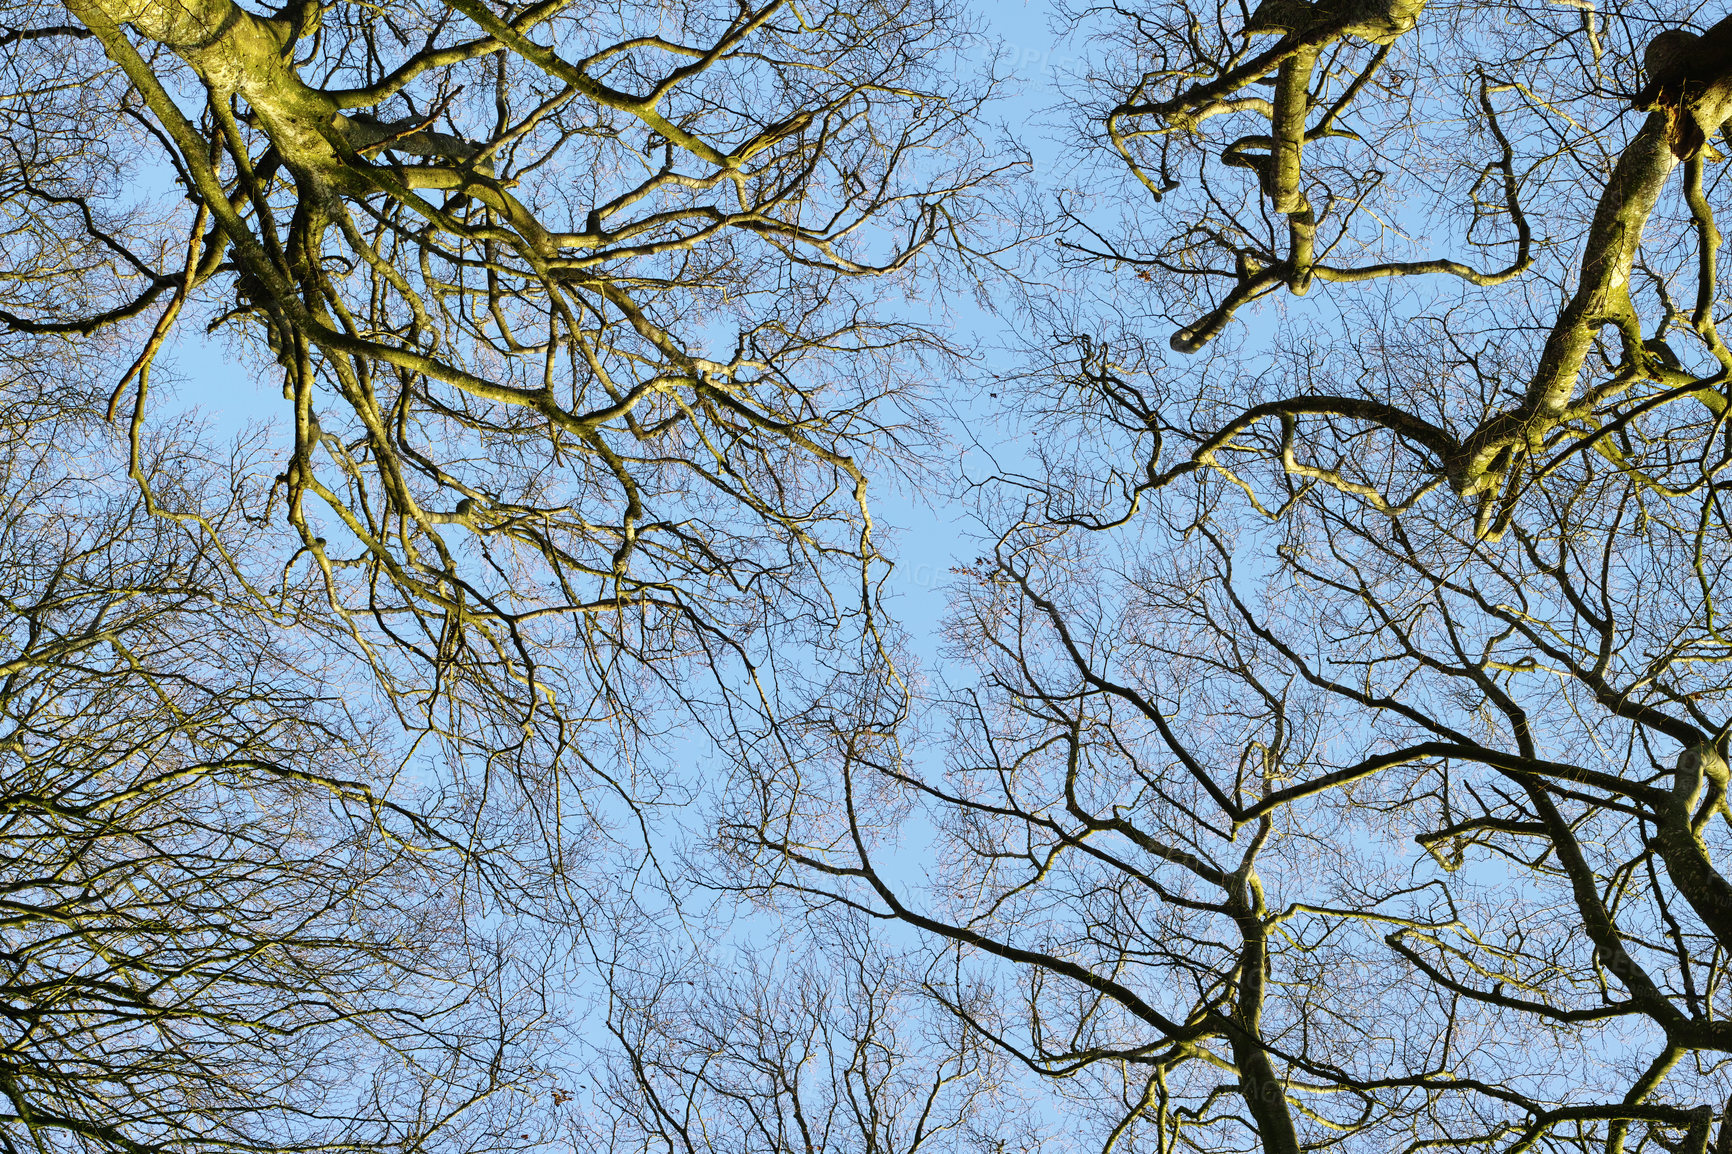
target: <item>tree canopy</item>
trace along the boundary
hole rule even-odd
[[[1008,96],[975,11],[947,0],[621,2],[72,0],[2,10],[0,607],[13,655],[0,669],[0,1139],[9,1149],[545,1149],[700,1152],[1023,1150],[1732,1151],[1732,783],[1731,367],[1719,257],[1732,112],[1732,14],[1643,3],[1205,0],[1053,8],[1076,62],[1050,84],[1049,173],[994,126]],[[974,519],[935,664],[896,622],[897,572],[874,494],[899,483]],[[200,333],[277,414],[230,445],[152,392],[166,350]],[[1003,324],[1009,356],[985,358],[964,293]]]

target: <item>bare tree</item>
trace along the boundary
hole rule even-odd
[[[747,746],[841,677],[881,661],[866,467],[899,468],[930,435],[924,379],[955,351],[904,297],[971,285],[994,189],[1017,167],[1015,154],[982,140],[980,111],[996,82],[957,65],[972,29],[949,0],[835,4],[295,3],[75,3],[0,5],[0,428],[7,433],[5,599],[16,650],[4,688],[5,1012],[0,1138],[12,1149],[515,1149],[560,1133],[563,1100],[547,1089],[546,1031],[594,986],[565,989],[592,900],[678,904],[678,884],[651,855],[656,813],[699,792],[668,753],[707,739]],[[225,345],[237,376],[282,388],[284,417],[241,460],[220,461],[162,410],[160,356],[194,324]],[[883,1031],[874,1019],[828,1048],[839,1062],[826,1105],[842,1134],[849,1093],[918,1095],[883,1079]],[[974,1077],[967,1056],[936,1071],[928,1123],[852,1119],[866,1147],[929,1148],[956,1123],[949,1082]],[[616,832],[639,856],[597,871]],[[118,466],[92,423],[123,433]]]
[[[111,413],[146,429],[151,362],[186,314],[198,311],[281,384],[293,430],[265,518],[283,515],[387,680],[417,709],[470,686],[469,710],[504,698],[518,716],[563,693],[575,715],[629,717],[631,689],[682,673],[630,672],[633,659],[703,672],[766,628],[825,633],[838,595],[857,605],[871,558],[864,456],[895,460],[924,437],[918,381],[944,341],[889,306],[899,292],[955,277],[977,253],[982,197],[1010,167],[981,142],[979,108],[993,84],[955,67],[967,22],[948,0],[819,5],[487,3],[299,4],[259,13],[233,3],[81,3],[14,6],[5,34],[11,218],[5,322],[17,333],[97,333],[127,327]],[[151,164],[166,167],[184,200],[179,206],[124,193]]]
[[[396,701],[411,701],[449,742],[461,877],[491,869],[513,915],[556,892],[610,802],[570,789],[667,724],[656,703],[681,701],[730,751],[704,885],[773,908],[812,950],[727,980],[709,968],[727,949],[673,964],[652,943],[602,961],[609,1059],[573,1140],[629,1150],[929,1149],[1035,1141],[1049,1116],[1100,1149],[1731,1150],[1727,963],[1732,951],[1725,472],[1732,457],[1716,221],[1732,81],[1723,16],[1638,6],[1167,2],[1072,13],[1095,57],[1071,94],[1095,158],[1060,207],[1068,274],[1090,291],[1035,307],[1048,339],[1015,381],[1029,466],[982,485],[989,545],[960,576],[952,655],[976,673],[922,699],[874,618],[863,452],[887,459],[913,435],[891,397],[909,358],[943,351],[865,286],[910,284],[925,251],[971,254],[970,219],[996,171],[974,140],[979,91],[946,80],[924,54],[954,42],[956,14],[938,5],[587,7],[241,7],[74,0],[63,24],[30,13],[5,35],[16,87],[8,325],[34,339],[113,341],[123,371],[109,413],[131,413],[135,480],[197,550],[227,548],[206,502],[171,499],[145,461],[150,360],[181,312],[203,301],[217,327],[257,333],[282,371],[295,429],[274,485],[300,549],[279,585],[314,580]],[[465,1121],[438,1103],[496,1089],[473,1017],[460,1043],[415,1019],[408,1034],[364,1028],[386,1088],[342,1118]],[[445,827],[418,809],[319,777],[374,839],[435,840]],[[160,147],[189,198],[179,218],[106,195],[144,147]],[[430,927],[417,956],[469,959],[426,988],[507,990]],[[391,853],[364,893],[431,885],[432,858]],[[124,824],[187,839],[167,860],[204,861],[169,797]],[[392,1063],[422,1043],[453,1057],[425,1094]],[[686,792],[613,778],[623,821]],[[388,954],[341,955],[331,983],[397,973]],[[557,1131],[506,1128],[478,1106],[470,1146]],[[197,1125],[266,1126],[255,1103],[229,1116],[200,1098]],[[751,645],[798,635],[817,647],[763,666]],[[835,933],[837,914],[877,924],[896,949]],[[317,923],[342,905],[319,889],[289,903]],[[80,727],[49,720],[38,739],[77,753]],[[281,1126],[319,1130],[300,1098],[282,1098]],[[279,508],[242,486],[235,505],[260,523]],[[94,107],[115,114],[94,144],[73,128]],[[501,1047],[531,1018],[493,1010]],[[518,829],[541,856],[516,869]]]
[[[252,559],[220,552],[204,529],[151,513],[124,474],[125,448],[68,415],[32,420],[20,405],[5,414],[9,442],[0,453],[0,619],[6,640],[0,694],[0,1142],[8,1150],[118,1151],[518,1148],[549,1010],[521,969],[534,958],[488,926],[491,906],[463,832],[476,813],[401,781],[404,751],[388,718],[353,690],[365,666],[344,657],[316,586],[290,591],[273,618],[238,580]],[[229,530],[245,492],[225,494],[225,473],[192,443],[156,440],[141,463],[165,509],[203,508],[217,530]]]
[[[814,912],[846,906],[916,931],[973,982],[933,990],[959,1019],[1043,1081],[1101,1149],[1727,1149],[1727,968],[1732,941],[1725,670],[1727,393],[1716,214],[1726,190],[1715,142],[1730,112],[1724,14],[1627,6],[1286,4],[1158,4],[1077,10],[1074,28],[1098,50],[1075,88],[1077,121],[1100,148],[1089,196],[1064,200],[1066,262],[1094,300],[1046,305],[1050,338],[1015,382],[1028,463],[983,485],[989,545],[960,582],[953,653],[979,672],[936,701],[936,733],[879,696],[838,703],[790,758],[757,765],[723,831],[748,886]],[[909,870],[907,844],[925,839],[925,869]]]
[[[921,991],[927,976],[879,944],[855,918],[820,925],[809,938],[773,949],[723,948],[718,959],[693,957],[663,968],[646,969],[642,953],[621,959],[611,984],[604,1046],[592,1042],[596,1061],[582,1069],[594,1080],[571,1090],[588,1108],[568,1139],[579,1147],[620,1151],[677,1151],[683,1154],[775,1154],[794,1150],[898,1153],[1034,1149],[1039,1139],[1007,1096],[1002,1059],[948,1015],[934,1016]]]

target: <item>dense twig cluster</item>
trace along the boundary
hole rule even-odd
[[[517,1149],[587,1129],[548,1047],[596,989],[594,967],[638,921],[687,917],[688,898],[658,817],[701,792],[678,761],[681,750],[751,747],[837,675],[881,660],[865,458],[893,467],[931,436],[921,378],[955,350],[895,303],[914,288],[963,285],[994,264],[977,223],[1018,157],[983,141],[981,111],[997,82],[957,63],[969,20],[946,0],[851,3],[293,3],[272,12],[224,0],[0,5],[0,431],[6,439],[0,584],[7,634],[0,728],[0,1141],[9,1149]],[[280,413],[226,461],[207,432],[168,417],[158,361],[197,324],[235,358],[234,389],[282,392]],[[833,1111],[864,1079],[837,1044]],[[939,1063],[937,1095],[973,1070]],[[879,1030],[872,1016],[851,1037],[864,1054]]]
[[[1097,313],[1064,299],[1044,308],[1054,336],[1019,377],[1020,414],[1038,429],[1026,466],[980,484],[997,547],[965,571],[953,655],[976,673],[957,682],[938,741],[869,701],[763,778],[732,814],[724,842],[760,889],[818,909],[841,905],[917,932],[958,981],[932,984],[939,1003],[1052,1091],[1100,1149],[1703,1150],[1731,1144],[1727,964],[1732,952],[1726,657],[1728,373],[1716,214],[1725,191],[1714,140],[1732,110],[1717,12],[1680,37],[1688,13],[1633,8],[1265,3],[1252,8],[1181,3],[1077,10],[1075,28],[1100,50],[1071,95],[1103,158],[1093,196],[1064,202],[1070,268],[1099,289]],[[910,877],[895,846],[909,809],[934,833],[928,885]],[[1287,308],[1234,333],[1248,305],[1285,296]]]
[[[989,265],[976,229],[1008,170],[980,138],[989,85],[946,70],[963,15],[937,0],[836,4],[298,3],[264,14],[225,0],[67,0],[65,11],[7,10],[2,320],[9,327],[0,575],[12,659],[0,669],[0,961],[0,1139],[13,1148],[508,1148],[547,1142],[618,1151],[1214,1150],[1732,1151],[1732,887],[1729,352],[1718,256],[1732,72],[1723,15],[1651,7],[1278,0],[1081,8],[1066,18],[1095,55],[1062,92],[1093,151],[1055,207],[1062,295],[1023,294],[1029,363],[997,384],[1030,440],[1020,467],[972,482],[989,543],[958,575],[946,676],[933,691],[906,670],[883,610],[866,482],[932,431],[907,382],[949,345],[887,303],[886,288],[927,292]],[[205,460],[154,423],[150,374],[176,327],[199,315],[283,387],[283,440],[230,463]],[[96,449],[116,429],[126,486],[49,449],[51,421]],[[148,153],[176,184],[176,203],[119,193]]]

